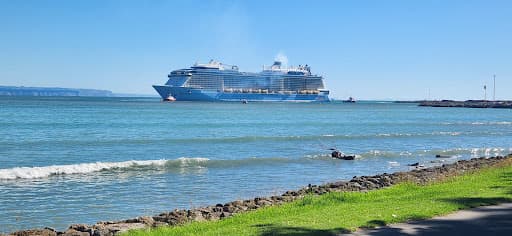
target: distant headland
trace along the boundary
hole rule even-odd
[[[88,97],[157,97],[157,94],[144,94],[122,93],[115,93],[111,91],[107,90],[91,89],[71,88],[49,87],[36,87],[14,86],[0,86],[0,96],[65,96]]]
[[[13,86],[0,86],[0,96],[85,96],[106,97],[110,97],[114,96],[113,92],[108,90],[86,89],[65,88],[51,87],[35,87]]]

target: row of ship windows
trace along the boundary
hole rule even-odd
[[[225,85],[247,86],[297,86],[301,85],[308,86],[318,86],[323,85],[323,81],[281,81],[277,82],[257,81],[242,81],[244,82],[236,81],[215,81],[207,80],[209,81],[194,80],[190,80],[186,83],[193,84],[212,84]]]
[[[246,90],[259,90],[266,91],[264,90],[275,91],[292,91],[313,90],[317,90],[325,88],[322,86],[292,86],[294,85],[286,86],[242,86],[230,85],[208,84],[202,84],[190,83],[185,85],[185,87],[190,87],[194,88],[207,89],[219,90],[220,89],[230,89],[238,91],[239,90],[243,91]]]
[[[248,77],[243,79],[235,78],[227,78],[218,76],[216,77],[207,76],[209,77],[198,76],[197,76],[190,78],[189,80],[200,81],[222,81],[227,82],[225,81],[241,82],[241,83],[253,81],[257,81],[276,82],[284,81],[303,82],[313,82],[317,81],[321,82],[323,80],[320,78],[297,78],[279,77],[275,78],[269,77],[265,78],[257,77]]]
[[[174,71],[169,74],[172,75],[184,75],[186,76],[194,74],[197,76],[219,77],[232,77],[230,76],[236,77],[232,79],[238,79],[243,78],[244,80],[247,79],[251,79],[252,76],[255,79],[262,79],[262,75],[256,75],[258,74],[253,75],[245,74],[240,74],[237,72],[229,73],[225,73],[222,75],[220,75],[216,72],[199,72],[199,73],[195,71]],[[294,78],[302,79],[300,78],[311,79],[322,79],[321,77],[317,76],[309,76],[305,77],[304,75],[298,75],[300,74],[289,76],[284,76],[280,74],[276,75],[267,75],[263,77],[264,78],[273,78],[277,79],[288,78]]]

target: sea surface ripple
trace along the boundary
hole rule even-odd
[[[321,184],[354,176],[409,170],[407,164],[419,162],[429,166],[474,157],[500,155],[512,152],[512,122],[511,109],[476,109],[419,107],[414,104],[400,104],[376,102],[349,104],[339,103],[317,104],[273,103],[220,103],[186,102],[164,103],[155,98],[87,98],[65,97],[0,97],[0,232],[47,226],[62,229],[73,223],[94,223],[101,220],[115,220],[159,213],[177,208],[189,208],[266,195],[277,194],[309,184]],[[358,156],[354,161],[333,160],[329,155],[331,147]],[[434,158],[439,154],[450,158]]]

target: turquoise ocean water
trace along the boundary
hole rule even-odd
[[[437,154],[453,156],[444,163],[473,157],[498,155],[512,153],[512,110],[418,107],[414,104],[397,104],[385,102],[310,104],[268,103],[198,103],[186,102],[164,103],[155,98],[86,98],[64,97],[0,97],[0,232],[48,226],[62,230],[72,223],[93,223],[104,220],[116,220],[145,215],[151,215],[177,208],[190,208],[254,197],[278,194],[307,185],[347,179],[353,176],[408,170],[407,164],[418,162],[428,165],[442,164],[433,156]],[[358,156],[355,161],[332,160],[329,156],[332,146]]]

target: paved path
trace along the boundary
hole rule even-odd
[[[355,231],[352,235],[365,236],[412,235],[462,235],[466,236],[487,235],[503,235],[512,236],[512,203],[494,206],[489,206],[476,208],[468,210],[463,210],[449,215],[432,218],[434,219],[405,223],[395,224],[374,229],[362,230]]]

